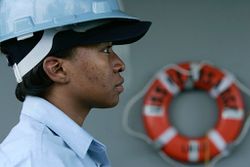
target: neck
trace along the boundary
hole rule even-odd
[[[90,107],[87,107],[83,105],[80,103],[76,103],[73,98],[67,98],[70,96],[59,94],[61,93],[49,93],[51,94],[46,94],[44,98],[51,103],[61,110],[63,112],[75,122],[80,126],[82,126],[84,122],[84,121],[88,114],[90,110]]]

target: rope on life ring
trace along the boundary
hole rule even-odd
[[[149,138],[150,138],[155,147],[161,149],[163,153],[175,160],[183,162],[191,162],[195,163],[200,162],[204,162],[212,159],[227,149],[227,146],[235,141],[239,136],[244,123],[244,106],[242,97],[239,89],[236,84],[233,76],[228,73],[217,68],[209,64],[189,63],[183,63],[176,66],[188,72],[183,73],[176,69],[176,67],[172,68],[171,67],[164,69],[157,74],[156,79],[152,81],[148,88],[144,97],[144,102],[142,115],[145,129]],[[197,89],[206,91],[217,101],[219,118],[215,127],[208,132],[206,136],[195,138],[191,138],[179,134],[175,127],[169,122],[169,107],[171,102],[174,97],[187,89]]]

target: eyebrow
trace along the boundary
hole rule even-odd
[[[112,42],[106,42],[98,44],[99,47],[112,47]]]

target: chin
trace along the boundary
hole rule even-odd
[[[111,103],[110,102],[108,103],[102,104],[98,106],[95,107],[98,108],[110,108],[115,107],[118,103],[120,101],[115,101]]]

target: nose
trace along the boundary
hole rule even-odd
[[[119,73],[124,71],[125,69],[125,65],[121,58],[115,53],[113,55],[113,62],[112,60],[113,64],[112,62],[113,71],[116,73]]]

